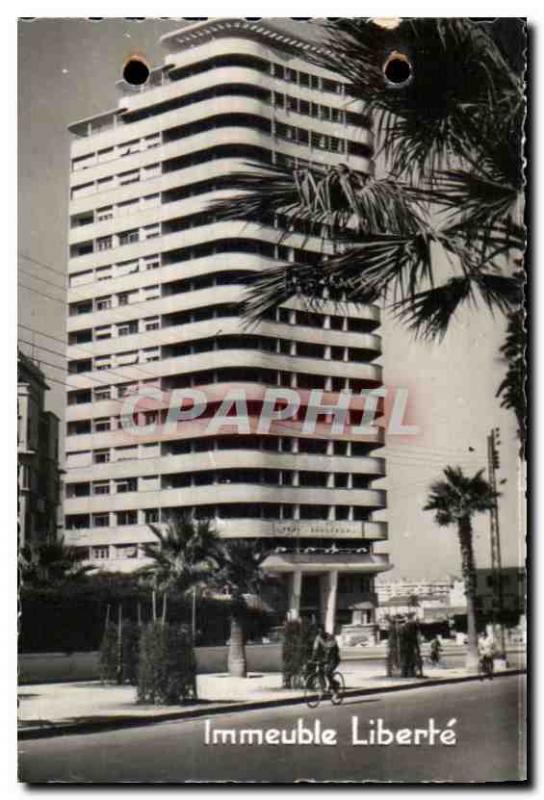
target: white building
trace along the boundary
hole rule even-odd
[[[286,575],[290,613],[315,613],[331,627],[348,622],[374,622],[374,575],[388,568],[388,556],[373,553],[373,542],[387,539],[387,525],[373,516],[386,505],[385,493],[371,485],[385,474],[385,463],[374,452],[384,444],[382,434],[365,443],[325,430],[309,435],[262,435],[219,432],[211,435],[198,428],[132,440],[120,426],[120,400],[151,385],[165,392],[187,387],[207,387],[219,396],[231,386],[242,387],[258,404],[263,385],[335,392],[381,386],[380,310],[374,306],[324,304],[317,313],[309,313],[300,301],[292,300],[250,331],[239,318],[244,279],[276,261],[312,260],[325,247],[320,239],[282,231],[282,220],[217,221],[207,209],[212,199],[232,196],[231,175],[247,169],[248,160],[265,164],[345,163],[363,173],[371,171],[372,135],[360,105],[346,94],[343,83],[303,58],[311,44],[282,31],[276,23],[226,19],[194,24],[162,37],[167,57],[142,88],[122,85],[119,107],[72,125],[68,338],[69,380],[66,447],[66,538],[89,560],[108,570],[129,570],[141,565],[141,543],[154,540],[147,523],[164,520],[177,509],[215,518],[223,537],[266,537],[273,552],[266,561],[269,571]],[[161,411],[150,406],[139,421],[154,423]]]

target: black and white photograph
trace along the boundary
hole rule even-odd
[[[20,17],[17,27],[18,75],[17,407],[18,779],[23,784],[482,784],[527,783],[527,764],[527,236],[527,20],[520,17],[344,17],[60,18]]]

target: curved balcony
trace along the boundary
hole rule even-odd
[[[96,340],[83,345],[68,345],[67,356],[68,360],[80,358],[91,352],[96,356],[109,354],[118,350],[135,350],[142,347],[173,345],[180,341],[187,343],[207,338],[238,334],[244,335],[247,331],[241,318],[229,316],[210,319],[197,322],[166,326],[151,332],[140,332],[124,336],[114,336],[105,340]],[[373,354],[368,360],[378,357],[381,353],[381,337],[374,334],[346,332],[300,325],[292,325],[263,321],[252,329],[252,335],[259,335],[282,340],[335,347],[365,349]]]
[[[68,468],[65,483],[95,481],[137,476],[141,477],[179,473],[189,473],[212,469],[232,468],[265,468],[281,470],[293,470],[322,472],[351,473],[370,476],[377,479],[385,477],[385,459],[371,456],[330,456],[302,453],[277,453],[269,451],[237,448],[230,450],[215,450],[177,455],[164,455],[147,459],[140,459],[136,462],[121,462],[72,468]]]

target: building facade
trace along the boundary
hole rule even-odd
[[[30,358],[19,351],[18,358],[18,426],[17,433],[18,455],[18,524],[19,548],[32,554],[39,545],[53,541],[57,538],[60,489],[60,476],[58,464],[59,450],[59,421],[55,414],[45,410],[45,394],[48,389],[44,374]]]
[[[288,230],[280,217],[233,221],[220,220],[208,210],[211,200],[233,197],[232,174],[246,170],[249,161],[265,165],[347,164],[363,174],[372,171],[372,136],[367,117],[336,76],[311,65],[304,53],[318,45],[278,28],[277,23],[227,19],[194,24],[162,37],[166,61],[141,88],[121,84],[119,108],[73,124],[69,250],[68,380],[66,448],[66,536],[85,559],[106,569],[125,572],[142,564],[141,544],[154,539],[147,524],[163,521],[180,509],[216,519],[221,536],[265,538],[271,552],[265,568],[285,578],[289,612],[319,615],[331,629],[350,622],[366,625],[374,623],[374,575],[389,568],[387,556],[374,553],[374,543],[387,539],[387,524],[374,516],[387,505],[384,491],[372,487],[385,473],[385,460],[374,453],[383,445],[383,430],[364,441],[321,424],[310,434],[290,429],[262,434],[254,423],[264,387],[281,387],[308,394],[312,389],[331,394],[381,386],[380,310],[375,306],[324,302],[315,313],[294,298],[251,329],[240,316],[240,304],[251,276],[273,263],[295,261],[310,263],[332,247],[320,238]],[[145,438],[129,437],[121,424],[120,404],[142,392],[205,389],[217,405],[232,386],[243,390],[248,400],[249,429],[211,430],[195,425],[168,434],[161,426]],[[144,426],[164,420],[164,411],[150,403],[136,420]]]

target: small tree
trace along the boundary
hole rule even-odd
[[[252,539],[226,539],[221,541],[221,547],[218,553],[219,568],[214,577],[214,585],[229,596],[231,611],[230,640],[228,658],[228,666],[230,674],[237,677],[247,677],[247,662],[245,649],[246,623],[248,608],[248,595],[258,595],[263,588],[270,583],[271,579],[263,574],[261,565],[265,555]]]
[[[282,661],[283,685],[287,688],[299,688],[303,678],[305,666],[310,659],[312,654],[313,641],[315,637],[315,626],[306,619],[288,620],[283,626]]]
[[[475,514],[489,511],[494,505],[497,495],[483,476],[483,469],[471,477],[466,476],[460,467],[447,466],[444,470],[445,479],[437,481],[431,485],[427,503],[423,509],[435,511],[435,520],[440,527],[457,525],[467,606],[467,669],[474,669],[478,663],[476,617],[475,607],[476,583],[476,572],[473,548],[473,539],[472,518]]]
[[[209,519],[197,519],[186,513],[170,518],[163,529],[157,525],[148,525],[159,542],[144,544],[144,553],[151,562],[139,571],[142,577],[151,579],[153,588],[153,616],[156,620],[156,602],[155,593],[157,589],[163,592],[162,621],[166,622],[167,596],[169,590],[174,589],[181,595],[187,595],[192,591],[207,585],[217,564],[217,556],[220,546],[220,541],[215,528]]]
[[[154,622],[143,628],[140,640],[140,652],[138,672],[138,690],[137,695],[139,703],[176,704],[182,702],[189,698],[196,699],[196,666],[191,636],[186,627]]]

